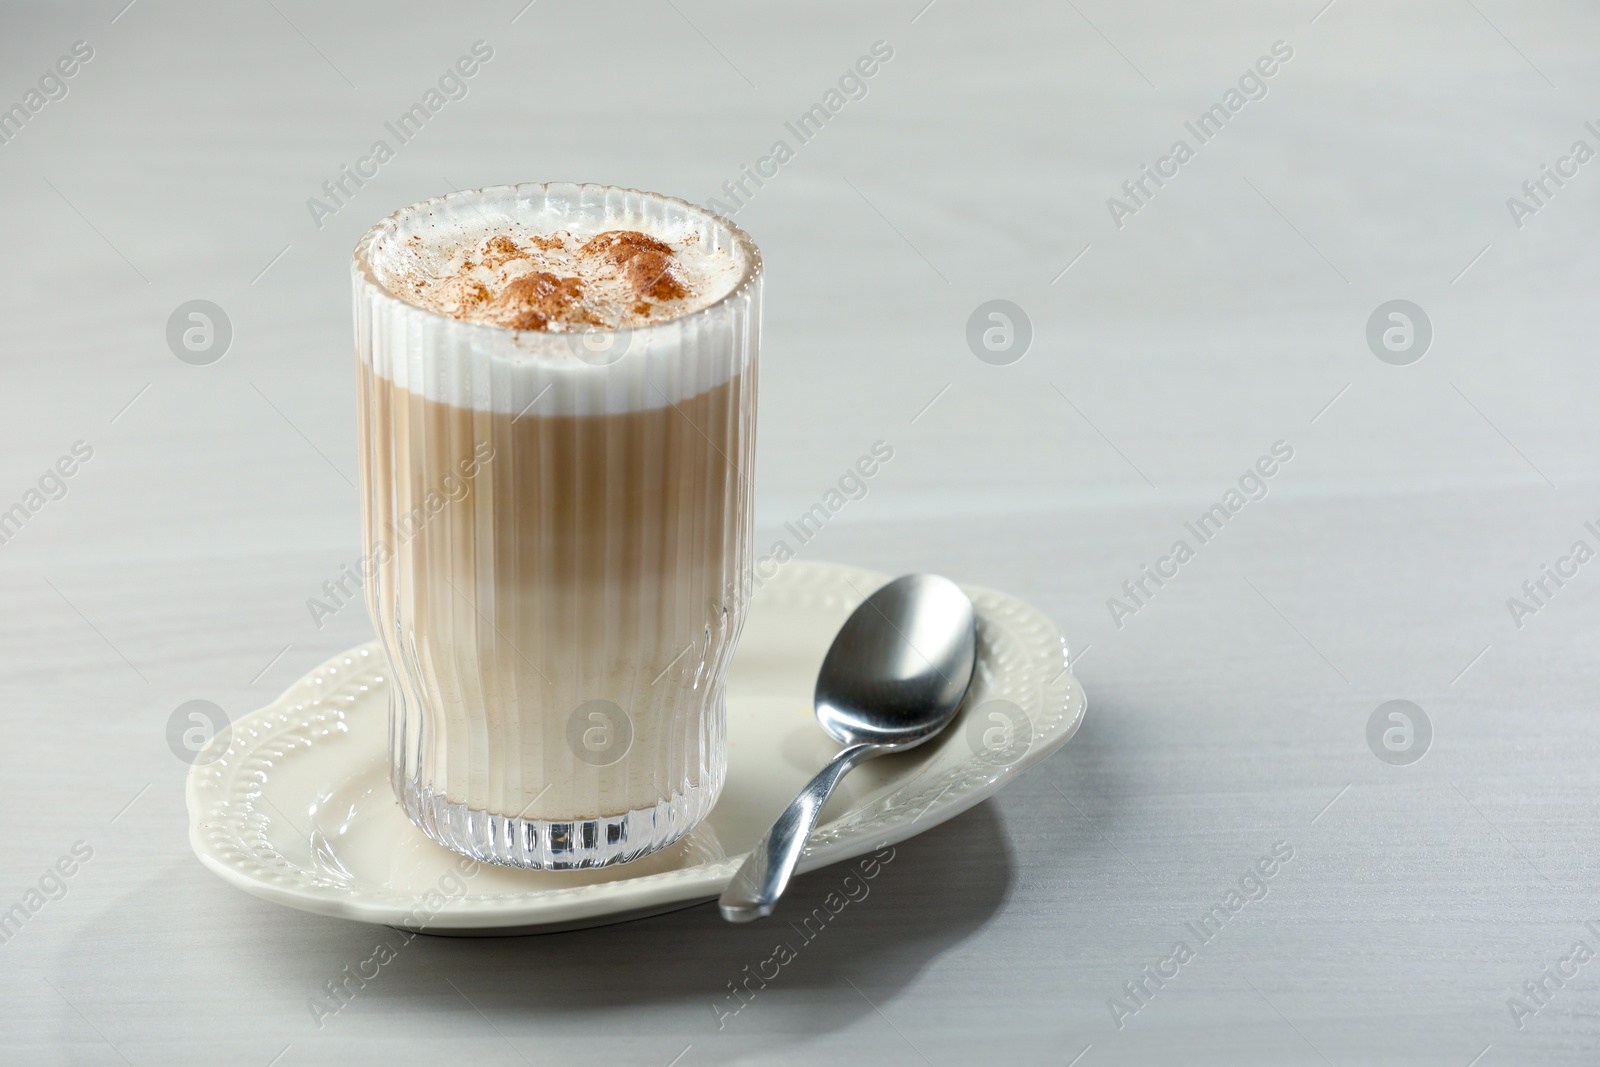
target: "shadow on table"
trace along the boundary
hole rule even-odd
[[[659,1043],[731,1038],[722,1048],[736,1057],[778,1031],[789,1039],[838,1031],[896,998],[927,966],[983,928],[1009,893],[1014,869],[1005,831],[992,801],[898,845],[870,882],[861,878],[860,858],[797,877],[772,919],[738,926],[723,922],[714,903],[607,927],[553,934],[473,938],[418,936],[407,942],[394,930],[300,913],[245,896],[188,860],[171,866],[123,896],[80,933],[54,970],[63,994],[93,1010],[129,1012],[116,1040],[137,1049],[164,1046],[171,1035],[163,1023],[134,1009],[152,998],[180,1001],[204,988],[210,1010],[237,1019],[236,1040],[293,1041],[330,1054],[352,1039],[408,1043],[493,1019],[485,1038],[524,1048],[596,1047],[596,1040]],[[329,983],[370,958],[379,942],[395,947],[393,958],[330,1015],[313,1008]],[[106,971],[97,961],[108,951],[136,951],[145,959],[138,984]],[[803,927],[802,920],[834,893],[837,913]],[[82,1036],[82,1020],[62,1004],[61,1034]],[[839,908],[850,875],[856,899]]]
[[[875,999],[893,997],[935,958],[981,928],[998,910],[1011,886],[1012,866],[1004,831],[988,803],[897,846],[870,880],[863,876],[864,857],[826,867],[795,879],[773,918],[742,926],[723,922],[714,903],[614,926],[562,933],[488,939],[419,937],[406,946],[407,971],[451,976],[476,1001],[481,989],[497,1010],[534,1017],[575,1011],[592,1012],[681,1003],[714,1026],[760,1010],[763,1001],[814,1000],[818,989],[841,990],[839,1025],[874,1008],[843,979],[848,975]],[[407,996],[398,985],[374,994]]]

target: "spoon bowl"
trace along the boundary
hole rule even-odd
[[[869,744],[894,749],[913,747],[941,731],[955,715],[968,687],[976,657],[975,614],[970,599],[951,581],[938,575],[912,574],[891,581],[873,593],[847,619],[822,662],[814,695],[815,712],[824,731],[843,745]]]

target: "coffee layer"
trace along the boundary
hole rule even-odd
[[[748,572],[753,375],[737,375],[676,405],[596,417],[494,414],[430,401],[362,369],[362,409],[364,528],[382,550],[369,601],[378,630],[406,667],[397,673],[396,759],[412,780],[455,803],[503,815],[547,819],[616,814],[649,807],[704,781],[722,737],[723,676],[743,618],[742,584]]]

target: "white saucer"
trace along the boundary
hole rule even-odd
[[[270,705],[239,720],[201,752],[186,782],[191,846],[206,866],[249,893],[304,911],[443,934],[531,933],[603,925],[681,908],[718,896],[758,836],[838,747],[816,724],[810,703],[822,656],[851,610],[887,577],[839,565],[793,561],[757,590],[728,684],[729,766],[725,788],[711,816],[689,838],[659,853],[614,868],[548,873],[476,864],[431,842],[405,818],[390,789],[387,764],[387,668],[376,641],[336,657],[297,682]],[[1083,720],[1085,694],[1066,669],[1066,646],[1057,628],[1040,612],[1002,592],[968,587],[978,612],[979,656],[972,688],[958,720],[940,737],[909,753],[872,760],[843,780],[799,864],[802,872],[857,856],[924,831],[972,807],[1069,739]]]

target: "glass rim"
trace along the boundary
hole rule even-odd
[[[654,330],[676,326],[693,318],[717,312],[746,295],[764,273],[760,250],[750,235],[730,219],[684,199],[623,186],[551,181],[500,184],[446,193],[405,206],[380,219],[361,236],[352,253],[352,268],[361,283],[382,298],[415,314],[446,323],[456,328],[490,331],[494,336],[533,336],[556,337],[595,334],[646,334]],[[380,237],[395,230],[403,220],[435,205],[456,204],[494,194],[523,195],[524,190],[548,190],[557,187],[627,193],[676,205],[696,216],[725,227],[746,258],[745,267],[729,291],[707,306],[658,322],[635,327],[593,327],[565,331],[529,330],[461,319],[419,305],[392,291],[377,274],[371,263],[371,248]]]

